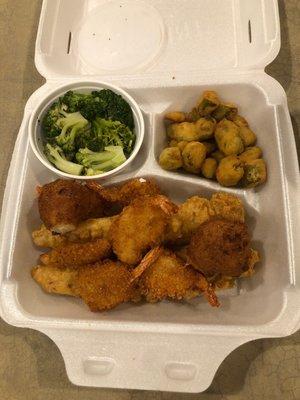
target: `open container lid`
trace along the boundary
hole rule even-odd
[[[280,37],[278,5],[276,0],[150,0],[144,1],[138,0],[44,0],[37,39],[35,60],[37,69],[46,79],[78,77],[85,75],[94,76],[107,80],[119,78],[126,79],[138,78],[146,81],[150,79],[155,82],[161,84],[166,76],[175,79],[178,85],[181,76],[195,76],[206,71],[243,70],[251,70],[264,69],[278,54],[280,47]]]

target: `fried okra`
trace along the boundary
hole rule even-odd
[[[262,151],[260,147],[256,146],[252,147],[246,147],[244,152],[239,155],[239,159],[245,163],[258,159],[262,157]]]
[[[256,159],[258,160],[253,160],[246,163],[244,167],[245,172],[243,177],[242,184],[244,187],[251,188],[255,187],[265,182],[267,178],[267,170],[266,165],[263,159]]]
[[[187,145],[186,145],[182,153],[183,163],[183,168],[187,171],[196,174],[200,173],[202,165],[206,157],[206,146],[199,142],[191,142]]]
[[[243,177],[244,173],[243,163],[241,161],[237,156],[232,155],[226,157],[221,160],[216,172],[216,177],[218,182],[223,186],[228,187],[237,185]]]
[[[213,158],[206,158],[203,164],[202,163],[201,171],[203,176],[208,179],[213,179],[215,176],[218,164],[216,160]]]
[[[239,133],[240,130],[239,127],[232,122],[226,119],[224,119],[218,123],[216,127],[215,133],[215,137],[219,150],[226,155],[236,155],[242,153],[244,150],[244,145]]]
[[[176,170],[182,167],[183,165],[183,161],[181,153],[179,147],[169,147],[164,149],[160,155],[159,159],[159,163],[160,165],[163,169],[171,171]]]

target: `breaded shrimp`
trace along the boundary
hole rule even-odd
[[[74,229],[80,222],[90,218],[96,218],[104,215],[104,201],[97,193],[86,186],[76,181],[58,179],[55,181],[38,188],[38,204],[41,221],[42,220],[47,228],[58,233],[65,233]]]
[[[43,264],[71,268],[75,268],[82,265],[89,264],[99,261],[106,258],[110,256],[111,250],[111,245],[107,240],[103,239],[96,239],[92,241],[84,243],[70,243],[66,244],[40,256],[40,260]]]
[[[106,188],[101,185],[95,181],[91,181],[86,184],[91,189],[100,194],[100,196],[106,200],[111,206],[112,202],[115,206],[119,206],[119,211],[124,207],[128,205],[135,199],[146,195],[153,196],[160,194],[162,194],[156,182],[152,179],[137,178],[128,181],[118,186],[110,187]]]
[[[145,196],[136,199],[128,206],[124,209],[117,219],[112,224],[109,235],[114,252],[121,261],[131,265],[135,265],[140,262],[144,254],[150,249],[158,245],[164,241],[171,215],[177,211],[177,206],[170,202],[170,200],[163,196]]]
[[[78,270],[78,274],[74,282],[74,293],[80,297],[89,307],[93,311],[102,311],[111,309],[122,303],[130,301],[138,302],[140,298],[139,293],[136,288],[135,283],[131,283],[131,273],[129,267],[118,261],[105,260],[106,261],[83,267]]]
[[[203,275],[186,264],[178,258],[175,254],[168,250],[164,250],[157,260],[145,270],[139,280],[139,286],[141,294],[145,297],[147,301],[153,303],[164,299],[187,300],[195,297],[203,293],[208,299],[211,305],[216,306],[220,305],[211,287]]]

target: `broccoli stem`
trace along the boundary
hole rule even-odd
[[[74,175],[81,175],[82,172],[84,167],[82,165],[71,162],[65,159],[62,151],[58,146],[54,147],[50,144],[48,143],[45,147],[45,153],[48,160],[58,169],[69,174]]]

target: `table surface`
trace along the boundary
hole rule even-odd
[[[300,331],[289,338],[260,340],[243,345],[226,358],[220,367],[210,388],[202,394],[181,394],[105,389],[83,388],[72,385],[67,378],[62,357],[56,345],[46,336],[33,330],[13,328],[0,320],[0,399],[5,400],[65,399],[80,400],[104,399],[109,400],[138,400],[142,399],[167,400],[234,400],[238,399],[247,400],[279,400],[300,399]],[[21,120],[24,106],[28,98],[43,82],[43,78],[39,75],[34,66],[34,45],[41,4],[41,0],[0,0],[0,35],[1,39],[0,50],[0,103],[1,111],[0,126],[2,149],[0,157],[0,170],[3,171],[0,178],[1,200],[3,195],[8,167]],[[300,0],[279,0],[282,32],[282,46],[279,56],[268,68],[268,73],[277,79],[283,86],[287,93],[297,145],[299,150],[300,106]]]

